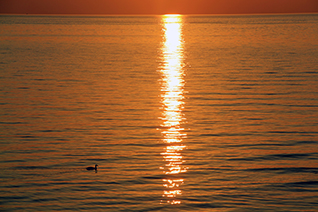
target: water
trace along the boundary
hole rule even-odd
[[[316,211],[318,207],[318,63],[318,15],[220,16],[0,16],[0,126],[1,133],[0,168],[0,211],[9,211],[199,211]],[[98,171],[86,171],[86,166],[100,165]]]

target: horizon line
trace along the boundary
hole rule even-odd
[[[295,14],[314,14],[318,15],[318,12],[272,12],[244,13],[148,13],[150,14],[144,13],[1,13],[0,11],[0,15],[77,15],[98,16],[152,16],[171,15],[175,14],[182,15],[193,15],[198,16],[203,15],[212,15],[210,16],[219,15],[274,15]]]

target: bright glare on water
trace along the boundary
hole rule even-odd
[[[183,195],[180,186],[184,183],[184,179],[178,175],[186,171],[187,168],[183,165],[184,161],[181,151],[187,146],[182,144],[182,139],[186,137],[184,130],[181,125],[185,120],[183,112],[182,113],[184,102],[184,72],[183,67],[184,63],[182,29],[182,16],[167,16],[162,17],[164,36],[164,40],[162,50],[162,57],[161,55],[163,65],[159,68],[162,73],[162,78],[161,80],[162,86],[161,90],[162,94],[162,118],[163,122],[162,127],[163,141],[166,145],[165,150],[162,154],[165,162],[166,162],[163,173],[168,176],[163,178],[164,186],[165,188],[163,196],[165,198],[165,202],[171,204],[182,204],[179,196]]]
[[[318,39],[318,16],[314,14],[300,15],[209,16],[184,16],[180,15],[142,16],[0,16],[0,211],[166,211],[317,211],[318,173]],[[98,163],[98,170],[85,170]]]

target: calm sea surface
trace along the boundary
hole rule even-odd
[[[318,15],[213,16],[0,16],[0,211],[248,211],[318,211]],[[99,165],[97,171],[87,171],[85,167]]]

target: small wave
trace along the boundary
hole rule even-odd
[[[312,173],[317,174],[318,172],[318,168],[302,167],[297,167],[279,168],[274,167],[272,168],[265,168],[249,169],[245,169],[244,171],[261,172],[278,172],[283,174],[298,173]]]
[[[213,137],[226,136],[250,136],[254,134],[248,133],[217,133],[215,134],[202,134],[199,136],[207,137],[211,137],[209,136]]]
[[[318,132],[312,131],[313,132],[301,131],[268,131],[268,133],[277,134],[318,134]],[[309,105],[305,105],[308,106],[309,108]],[[301,105],[296,105],[299,106]]]
[[[20,169],[24,170],[23,169],[29,170],[32,169],[30,170],[35,169],[50,169],[48,167],[40,166],[16,166],[15,169]]]
[[[313,186],[318,187],[318,181],[304,181],[300,182],[286,183],[285,184],[285,185],[297,187],[306,187],[310,186],[311,187]]]
[[[70,173],[85,171],[85,169],[83,168],[52,168],[41,166],[18,166],[16,167],[12,167],[3,169],[4,174],[1,179],[2,184],[4,182],[18,181],[32,179],[36,177],[36,178],[41,179],[50,177],[54,176],[58,176]],[[12,177],[11,173],[15,173],[14,177],[13,175]]]
[[[318,154],[316,153],[304,154],[298,153],[300,154],[275,154],[263,156],[258,157],[254,157],[238,158],[232,158],[227,160],[231,161],[235,160],[248,161],[255,161],[272,160],[283,160],[300,159],[308,159],[312,156],[316,156]]]
[[[160,175],[156,176],[151,176],[143,177],[144,179],[148,179],[152,180],[157,179],[162,179],[163,177],[163,175]]]
[[[318,181],[313,181],[309,180],[311,181],[303,181],[295,182],[291,182],[280,184],[275,185],[273,186],[277,189],[287,190],[293,192],[312,192],[317,193],[318,191]]]
[[[191,204],[187,204],[187,206],[188,208],[199,209],[199,208],[204,209],[211,208],[209,209],[214,208],[221,208],[225,207],[223,205],[219,205],[211,203],[196,203],[198,204],[193,203]]]

